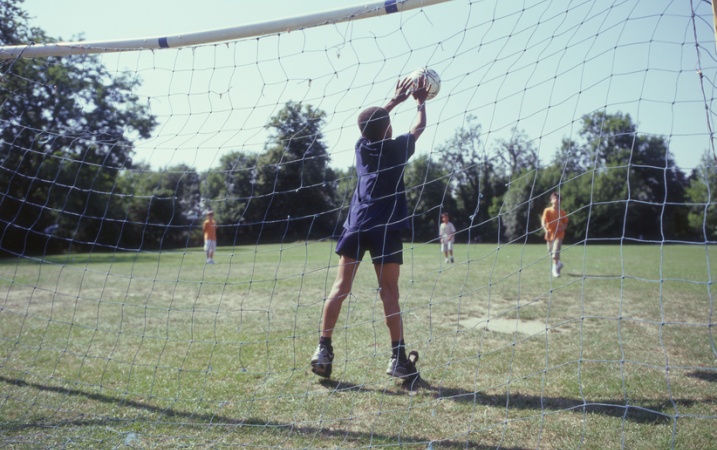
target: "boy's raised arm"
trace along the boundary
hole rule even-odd
[[[407,99],[409,95],[412,82],[408,77],[402,79],[397,82],[396,89],[394,95],[383,108],[387,111],[390,112],[398,105]]]
[[[410,130],[410,132],[416,140],[418,139],[425,129],[427,123],[427,119],[425,107],[425,103],[429,92],[425,88],[426,82],[425,78],[422,77],[419,81],[417,88],[412,93],[413,96],[417,103],[417,110],[418,110],[416,119]]]
[[[396,106],[403,102],[412,94],[417,103],[417,107],[418,111],[416,119],[409,132],[415,137],[413,138],[417,140],[423,132],[426,126],[427,122],[425,107],[425,102],[429,92],[425,89],[426,81],[422,76],[418,81],[418,85],[412,91],[413,81],[408,77],[398,80],[394,95],[383,108],[390,113]]]

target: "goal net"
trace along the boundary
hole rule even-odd
[[[40,34],[34,44],[1,35],[0,62],[0,442],[7,447],[196,447],[639,448],[710,448],[717,422],[717,357],[712,270],[717,227],[715,154],[713,133],[716,63],[713,5],[703,1],[395,1],[186,36],[97,43],[58,43]],[[368,106],[383,106],[393,97],[398,81],[422,66],[435,70],[441,77],[440,94],[426,102],[427,125],[403,173],[411,228],[403,234],[403,263],[398,287],[407,349],[419,352],[420,379],[401,381],[385,376],[391,348],[377,275],[367,254],[333,333],[333,373],[328,380],[312,374],[309,362],[319,339],[323,306],[339,270],[336,248],[356,184],[357,116]],[[549,253],[545,244],[556,223],[543,220],[553,194],[559,195],[565,229],[560,250]],[[418,115],[411,97],[391,111],[393,137],[409,132]],[[445,212],[456,229],[454,246],[445,249],[438,229]],[[216,222],[216,250],[205,248],[205,222],[211,210]]]

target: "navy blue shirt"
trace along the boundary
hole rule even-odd
[[[372,143],[363,137],[356,142],[355,150],[356,158],[357,186],[350,204],[348,216],[343,227],[349,231],[366,231],[382,225],[389,230],[397,230],[409,228],[408,214],[405,190],[404,177],[405,164],[415,151],[415,137],[409,133],[396,138]]]

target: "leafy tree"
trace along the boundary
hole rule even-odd
[[[506,238],[510,241],[524,237],[529,238],[531,230],[539,229],[534,212],[535,206],[533,202],[534,195],[542,190],[535,187],[539,180],[538,163],[539,165],[538,153],[526,133],[514,128],[509,140],[498,140],[495,152],[502,161],[502,165],[491,165],[498,172],[504,174],[500,179],[494,175],[493,191],[496,196],[502,196],[503,201],[499,211],[502,230]],[[495,206],[491,212],[497,213]]]
[[[651,136],[639,136],[630,164],[630,206],[628,213],[626,231],[628,235],[658,240],[683,238],[689,232],[685,213],[681,210],[685,198],[686,176],[677,166],[665,140],[661,137]],[[646,222],[657,226],[645,227]]]
[[[0,248],[17,254],[46,251],[46,239],[51,231],[63,245],[112,245],[121,226],[121,212],[109,207],[109,198],[115,193],[117,177],[122,170],[132,166],[133,139],[148,136],[155,125],[155,120],[133,92],[139,83],[137,79],[109,73],[93,55],[63,58],[4,60],[0,66],[0,186]],[[33,42],[53,42],[42,31],[27,25],[27,15],[19,6],[20,0],[0,0],[0,44],[7,45]]]
[[[289,101],[265,126],[270,130],[270,136],[263,154],[259,155],[255,204],[248,212],[249,223],[261,224],[261,237],[273,240],[319,238],[329,236],[333,231],[333,215],[336,184],[335,174],[329,166],[330,159],[324,143],[321,128],[325,116],[324,112],[311,106]]]
[[[344,223],[348,213],[348,208],[357,184],[356,170],[355,166],[351,166],[346,169],[339,169],[335,170],[336,185],[334,201],[334,205],[336,205],[334,216],[336,219],[334,220],[333,235],[336,236],[340,235]]]
[[[38,28],[28,26],[29,14],[19,6],[25,0],[0,0],[0,42],[4,45],[18,45],[27,44],[33,41],[33,39],[39,39],[44,42],[47,39],[43,31]]]
[[[714,240],[717,236],[717,165],[714,159],[706,152],[703,156],[699,165],[693,171],[686,192],[686,197],[691,205],[688,214],[688,223],[694,234],[700,240]]]
[[[118,181],[118,189],[126,195],[112,198],[112,204],[124,213],[123,226],[117,243],[121,248],[140,249],[164,249],[185,247],[202,243],[199,227],[203,218],[199,210],[200,198],[200,181],[199,176],[194,169],[182,164],[154,172],[148,165],[142,164],[131,170],[124,170]]]
[[[472,241],[487,242],[498,242],[501,232],[499,223],[491,208],[494,201],[498,202],[506,192],[506,178],[502,176],[493,159],[489,158],[485,153],[482,160],[478,161],[478,173],[479,179],[478,194],[475,207],[472,211],[469,208],[464,211],[470,214],[465,218],[470,220],[467,238]]]
[[[510,140],[498,140],[497,145],[496,152],[502,160],[507,171],[505,175],[509,176],[523,172],[523,171],[537,168],[539,164],[539,155],[528,135],[523,131],[513,127]]]
[[[427,156],[413,157],[412,163],[406,166],[405,179],[407,190],[407,200],[411,222],[413,240],[429,241],[437,238],[441,212],[447,212],[454,216],[457,209],[455,201],[451,195],[451,189],[447,172],[443,167],[433,161]]]
[[[540,228],[535,224],[538,213],[538,206],[533,203],[537,191],[536,184],[538,177],[538,170],[526,170],[513,176],[497,210],[498,204],[494,205],[491,211],[498,216],[505,238],[510,242],[520,240],[527,242],[531,237],[531,233]]]
[[[251,216],[251,210],[255,210],[255,188],[257,181],[257,156],[236,151],[225,155],[221,157],[219,168],[208,174],[203,187],[204,204],[215,211],[216,219],[222,230],[216,237],[221,245],[231,245],[256,241],[256,234],[259,230],[259,224],[247,225],[247,217]],[[259,217],[257,212],[254,216]]]
[[[438,147],[437,153],[440,162],[451,177],[451,183],[455,193],[459,208],[467,214],[473,213],[478,206],[480,179],[479,167],[477,162],[484,151],[481,139],[481,127],[473,116],[466,117],[467,125],[456,130],[453,136],[442,145]]]
[[[490,202],[505,193],[505,171],[501,162],[489,154],[481,139],[481,127],[474,116],[468,116],[466,126],[456,130],[453,136],[442,145],[438,147],[439,163],[443,165],[444,169],[450,177],[450,187],[456,201],[455,210],[448,210],[457,229],[469,229],[470,239],[485,240],[495,240],[497,236],[497,222],[491,219]]]
[[[660,137],[640,135],[629,114],[600,112],[584,117],[580,135],[582,143],[565,140],[554,161],[560,168],[560,178],[556,187],[560,187],[564,204],[578,211],[571,214],[571,224],[567,232],[569,237],[600,238],[623,238],[668,239],[682,237],[687,233],[685,214],[679,211],[679,205],[684,199],[685,176],[676,165],[664,139]]]

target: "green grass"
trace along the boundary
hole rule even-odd
[[[569,246],[563,250],[563,277],[552,280],[543,245],[457,245],[455,265],[444,265],[436,245],[406,245],[400,287],[408,347],[419,351],[423,381],[412,389],[383,375],[390,349],[373,270],[367,263],[359,271],[352,297],[346,301],[334,336],[335,364],[333,379],[325,382],[312,375],[307,364],[317,341],[321,305],[334,279],[337,260],[330,242],[219,249],[216,266],[205,266],[201,250],[145,254],[82,254],[34,259],[0,259],[0,442],[5,448],[104,448],[251,447],[312,448],[391,447],[546,449],[583,448],[596,449],[713,448],[717,423],[717,364],[714,335],[715,249],[704,246]]]

